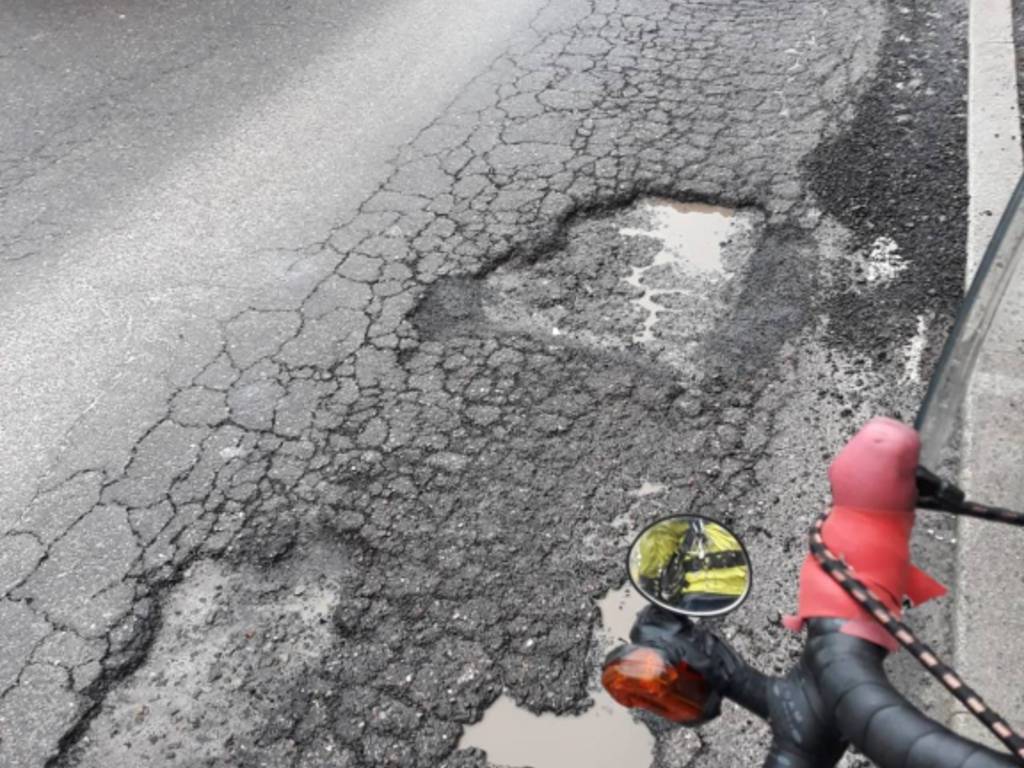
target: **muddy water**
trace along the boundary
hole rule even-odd
[[[700,374],[699,347],[709,330],[729,311],[741,288],[741,279],[755,253],[763,230],[764,216],[754,208],[733,209],[647,197],[630,206],[598,217],[573,221],[569,228],[563,257],[532,262],[513,261],[498,268],[485,279],[480,296],[483,317],[494,325],[545,338],[554,337],[604,351],[630,349],[642,343],[662,362],[686,376]]]
[[[625,235],[636,235],[656,238],[663,242],[663,250],[656,258],[655,263],[673,263],[687,271],[713,275],[723,273],[722,245],[729,237],[735,221],[735,209],[699,203],[684,203],[663,198],[650,198],[641,203],[640,212],[648,217],[649,224],[648,228],[623,228],[620,232]]]
[[[637,613],[647,605],[647,601],[642,598],[628,582],[625,586],[615,590],[611,590],[599,604],[602,620],[602,625],[598,630],[599,635],[606,640],[608,647],[628,641],[628,635]]]
[[[517,706],[513,699],[506,695],[501,696],[487,712],[481,722],[467,729],[460,744],[461,748],[477,747],[485,751],[492,765],[514,768],[563,768],[576,765],[592,768],[648,768],[652,761],[655,742],[647,728],[633,718],[629,711],[616,704],[597,683],[596,677],[591,694],[595,704],[580,716],[536,715]],[[624,642],[636,613],[645,603],[629,585],[609,592],[600,604],[602,624],[596,631],[599,643],[605,650]]]
[[[662,198],[651,198],[641,201],[637,211],[646,224],[642,227],[624,227],[619,229],[620,235],[652,238],[661,241],[661,248],[649,266],[635,267],[625,281],[644,292],[634,302],[646,312],[643,329],[633,337],[635,342],[645,343],[652,341],[659,314],[670,311],[671,297],[699,291],[708,280],[713,282],[725,279],[727,271],[723,262],[723,245],[741,228],[749,227],[749,223],[737,217],[733,209],[697,203],[684,203]]]

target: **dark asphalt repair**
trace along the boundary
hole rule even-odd
[[[520,41],[396,158],[394,173],[358,213],[301,254],[310,294],[293,310],[252,309],[225,326],[222,352],[168,403],[167,415],[141,439],[123,476],[85,469],[35,499],[4,551],[30,552],[14,565],[2,610],[30,615],[34,632],[9,641],[1,682],[2,759],[11,765],[484,766],[480,752],[454,752],[463,725],[476,720],[503,689],[531,709],[573,713],[586,706],[597,598],[623,580],[622,557],[631,532],[667,509],[715,515],[745,537],[757,568],[758,590],[729,624],[736,644],[765,670],[782,670],[798,645],[777,626],[778,613],[791,605],[805,526],[824,498],[822,457],[867,413],[900,411],[919,394],[919,382],[903,381],[900,355],[930,285],[943,297],[962,272],[963,163],[934,162],[933,130],[946,148],[962,140],[962,114],[889,124],[849,114],[851,102],[872,109],[899,59],[906,15],[869,2],[644,3],[638,1],[553,4]],[[684,369],[660,345],[604,347],[499,324],[488,312],[496,271],[516,272],[527,285],[541,272],[577,287],[590,280],[616,286],[650,251],[609,251],[604,223],[645,195],[723,203],[764,213],[755,251]],[[743,714],[730,710],[717,725],[696,734],[659,727],[657,765],[755,765],[766,735]],[[833,245],[858,250],[870,237],[867,221],[899,243],[911,266],[882,290],[892,326],[848,302],[875,307]],[[903,153],[916,158],[917,182],[869,200],[866,186],[848,200],[836,184]],[[18,728],[19,716],[55,689],[71,704],[52,713],[47,733]],[[631,332],[643,319],[624,311],[608,320],[583,307],[578,325]],[[929,37],[917,47],[925,74],[961,71]],[[928,103],[937,115],[965,86],[954,77]],[[648,479],[667,486],[664,495],[639,498],[632,492]],[[942,327],[953,304],[932,297],[926,303]],[[886,207],[895,198],[899,213],[853,215],[854,205]],[[963,6],[942,17],[962,38]],[[931,3],[916,3],[910,17],[930,20]],[[583,265],[588,252],[616,277]],[[573,303],[575,288],[544,300]],[[812,156],[824,132],[837,136]],[[859,361],[866,347],[887,355]],[[839,382],[852,369],[860,382]]]
[[[893,239],[908,261],[908,269],[893,283],[867,296],[850,291],[836,297],[830,311],[837,343],[857,346],[867,355],[889,355],[891,344],[878,344],[883,332],[891,339],[906,338],[914,332],[915,316],[926,316],[939,326],[931,337],[941,343],[962,296],[967,234],[967,56],[967,8],[960,3],[916,2],[894,5],[873,86],[855,103],[855,119],[837,136],[822,143],[807,159],[807,175],[819,206],[851,230],[857,247],[866,247],[880,235]]]

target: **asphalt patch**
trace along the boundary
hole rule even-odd
[[[924,358],[925,371],[931,368],[962,296],[967,234],[967,63],[967,3],[928,1],[888,5],[889,20],[872,83],[855,103],[853,120],[811,153],[804,163],[810,188],[822,209],[854,233],[853,249],[867,252],[880,237],[893,240],[909,266],[893,283],[866,293],[856,290],[856,278],[848,290],[833,295],[828,311],[831,336],[837,345],[856,348],[871,357],[886,356],[899,341],[913,336],[919,316],[931,320],[930,342]]]

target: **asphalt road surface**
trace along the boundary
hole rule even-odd
[[[965,232],[965,3],[937,0],[895,5],[874,0],[517,0],[513,2],[298,2],[16,3],[0,7],[0,765],[11,766],[486,766],[482,752],[457,749],[460,735],[503,691],[533,711],[574,712],[586,706],[598,599],[623,580],[622,555],[633,532],[667,510],[713,514],[744,537],[755,563],[755,593],[724,623],[737,647],[765,670],[784,670],[800,646],[777,622],[792,606],[806,525],[827,497],[824,459],[872,413],[910,417],[961,290]],[[659,730],[653,765],[755,766],[767,743],[764,729],[734,708],[699,733]],[[709,267],[671,251],[693,233],[671,216],[697,211],[731,221],[727,245]],[[950,563],[948,534],[932,525],[918,543],[927,562]],[[941,647],[946,618],[940,606],[917,618]]]

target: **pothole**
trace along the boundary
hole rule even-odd
[[[162,620],[144,664],[111,691],[73,749],[69,763],[87,768],[147,765],[176,766],[245,762],[238,755],[258,742],[266,727],[265,702],[288,699],[290,685],[318,668],[323,649],[332,647],[331,616],[341,590],[340,583],[352,565],[337,547],[313,545],[302,560],[289,561],[269,570],[244,566],[236,570],[224,560],[201,560],[184,572],[182,581],[170,591],[162,609]]]
[[[568,765],[585,765],[591,768],[620,768],[625,765],[646,768],[653,762],[655,739],[649,730],[626,709],[615,703],[599,684],[595,674],[591,689],[593,705],[581,715],[535,714],[518,706],[510,696],[504,694],[489,708],[480,722],[466,729],[459,748],[478,748],[486,752],[490,764],[510,768],[563,768]],[[626,641],[636,614],[646,603],[629,584],[609,592],[599,604],[602,618],[601,625],[595,630],[596,644],[601,650],[601,657],[614,646]]]
[[[725,271],[722,254],[723,247],[736,227],[746,227],[750,223],[743,218],[737,218],[735,209],[699,203],[682,203],[662,198],[651,198],[640,201],[639,210],[649,218],[649,228],[623,228],[620,234],[652,237],[662,241],[663,247],[655,258],[654,266],[664,263],[674,263],[686,271],[697,274],[720,275]]]
[[[654,329],[662,312],[682,312],[685,306],[701,300],[712,286],[730,276],[723,258],[723,250],[733,236],[750,227],[749,217],[739,217],[734,209],[695,203],[683,203],[661,198],[651,198],[639,202],[638,211],[647,221],[643,227],[624,227],[619,230],[621,236],[650,238],[660,242],[662,246],[648,266],[632,267],[631,274],[624,278],[627,283],[643,293],[634,302],[644,313],[643,328],[632,336],[637,343],[648,343],[655,340]],[[690,302],[685,301],[688,294],[693,298]]]
[[[731,304],[762,231],[764,216],[756,209],[737,209],[651,197],[643,198],[628,208],[571,222],[563,252],[538,262],[513,262],[500,267],[486,277],[479,293],[483,320],[502,328],[610,349],[624,349],[638,345],[646,346],[664,361],[683,371],[693,366],[698,345]]]

